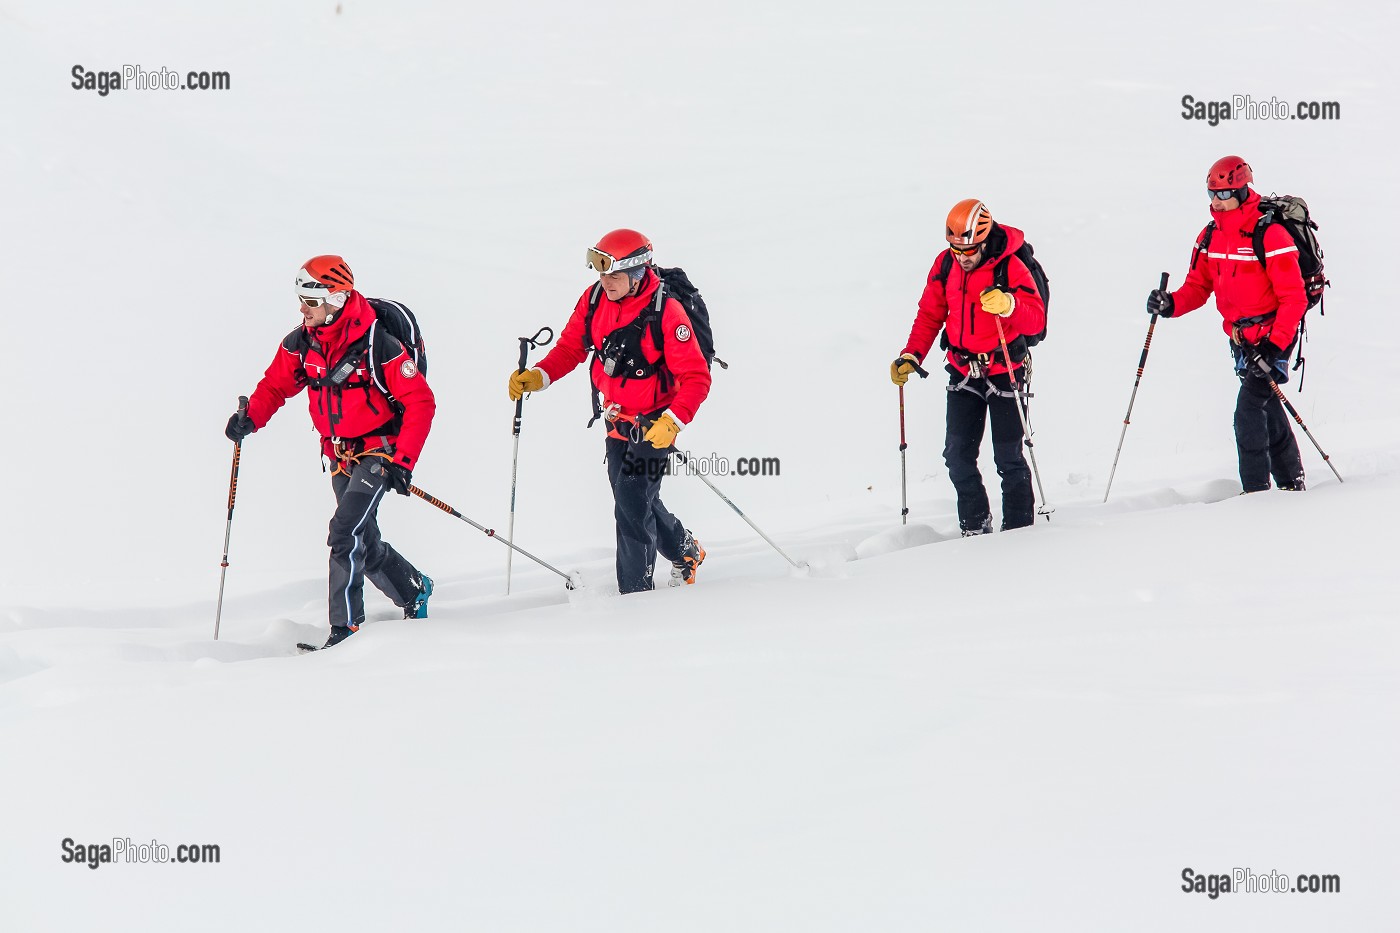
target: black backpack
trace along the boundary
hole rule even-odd
[[[1271,196],[1260,201],[1262,216],[1254,231],[1253,244],[1256,256],[1265,267],[1267,259],[1263,241],[1266,228],[1272,224],[1281,225],[1289,234],[1298,250],[1298,259],[1307,297],[1307,310],[1323,303],[1323,290],[1330,285],[1323,268],[1323,252],[1314,233],[1319,227],[1311,218],[1308,206],[1302,198],[1289,195]],[[1325,315],[1325,305],[1318,312]]]
[[[1049,281],[1044,269],[1035,257],[1032,245],[1025,241],[1012,253],[998,257],[993,268],[994,286],[1010,293],[1008,264],[1012,255],[1020,259],[1030,273],[1045,309],[1046,324],[1039,333],[1023,335],[1017,340],[1023,340],[1027,349],[1037,346],[1045,339],[1048,328],[1048,312],[1050,301]],[[945,250],[934,278],[945,286],[954,261],[951,251]],[[1006,235],[998,225],[989,236],[989,248],[993,250],[1004,249]],[[949,349],[945,328],[941,337],[942,349]]]
[[[379,325],[398,340],[411,355],[419,373],[426,375],[427,363],[425,343],[415,315],[404,305],[395,301],[369,297],[368,302],[375,310]]]

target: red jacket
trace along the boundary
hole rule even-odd
[[[622,375],[606,376],[600,359],[592,361],[592,379],[604,396],[604,404],[617,403],[625,415],[633,416],[668,409],[682,427],[691,422],[712,385],[710,373],[686,312],[677,299],[666,298],[661,319],[662,348],[655,345],[650,326],[642,334],[642,352],[651,364],[664,357],[664,368],[670,377],[668,386],[663,390],[660,376],[624,379]],[[661,280],[649,268],[637,293],[614,302],[602,294],[592,322],[591,345],[600,348],[607,334],[636,320],[653,302]],[[589,356],[583,338],[592,285],[580,297],[554,348],[538,364],[551,383],[567,374]]]
[[[1214,228],[1207,252],[1199,252],[1204,229],[1193,249],[1193,266],[1182,286],[1173,293],[1175,317],[1201,307],[1213,292],[1223,320],[1222,327],[1228,335],[1238,320],[1277,312],[1270,321],[1241,328],[1241,338],[1253,344],[1266,337],[1279,348],[1286,348],[1293,342],[1308,303],[1294,240],[1282,226],[1274,224],[1265,229],[1263,243],[1266,262],[1262,268],[1253,247],[1253,233],[1260,216],[1259,195],[1252,190],[1245,202],[1232,212],[1212,211]]]
[[[323,450],[332,458],[331,440],[383,436],[396,447],[393,460],[413,470],[425,443],[435,411],[435,396],[409,354],[398,340],[376,326],[376,312],[358,291],[352,291],[348,302],[332,323],[318,328],[300,327],[289,334],[249,400],[248,416],[260,430],[286,401],[308,387],[310,416],[323,441]],[[340,388],[308,386],[308,381],[322,378],[341,361],[348,347],[372,330],[373,367],[363,355],[353,375]],[[397,417],[386,395],[391,395],[404,407],[397,433],[388,433]]]
[[[1015,310],[1001,322],[1008,344],[1019,336],[1039,334],[1045,328],[1045,307],[1029,271],[1023,262],[1012,254],[1024,243],[1024,234],[1016,228],[998,224],[991,237],[997,237],[996,229],[1005,232],[1005,244],[966,274],[954,259],[945,284],[938,279],[938,271],[947,250],[940,253],[929,273],[904,353],[913,353],[922,361],[945,326],[949,345],[970,354],[992,353],[993,359],[988,374],[1005,373],[995,316],[981,310],[981,291],[994,286],[994,267],[999,258],[1006,255],[1008,288],[1015,299]],[[947,362],[965,376],[968,366],[950,350]]]

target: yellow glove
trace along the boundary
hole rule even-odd
[[[906,353],[890,364],[890,376],[893,383],[899,386],[905,385],[919,359],[911,353]]]
[[[664,449],[672,446],[681,428],[668,411],[655,421],[644,436],[644,440],[657,449]]]
[[[512,401],[518,400],[526,393],[541,391],[545,388],[546,383],[544,375],[540,369],[530,369],[523,372],[512,371],[509,378],[508,389],[509,396]]]
[[[996,287],[984,289],[980,297],[982,311],[1002,317],[1008,316],[1014,311],[1015,305],[1014,297]]]

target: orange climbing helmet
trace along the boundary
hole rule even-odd
[[[982,243],[991,232],[994,223],[992,216],[984,203],[976,198],[962,200],[954,205],[948,215],[946,225],[946,239],[948,243],[958,246],[971,246]]]

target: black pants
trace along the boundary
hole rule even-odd
[[[1280,401],[1264,378],[1247,371],[1240,376],[1241,384],[1234,414],[1234,425],[1242,487],[1247,493],[1270,489],[1270,475],[1279,488],[1297,488],[1304,480],[1304,471],[1297,442]]]
[[[962,389],[951,389],[962,382],[962,376],[948,367],[952,375],[948,395],[944,459],[957,494],[960,527],[965,531],[981,529],[990,517],[990,505],[977,460],[990,410],[994,461],[1001,480],[1002,502],[1002,529],[1007,530],[1031,525],[1034,520],[1034,500],[1030,472],[1022,452],[1023,432],[1014,397],[989,392],[989,384],[1004,392],[1010,392],[1010,378],[1002,373],[986,379],[971,379]]]
[[[667,452],[655,450],[646,444],[631,443],[609,436],[606,440],[607,469],[615,504],[616,540],[616,573],[619,590],[624,594],[653,590],[654,561],[657,553],[670,562],[679,561],[686,533],[684,525],[666,509],[659,496],[659,489],[667,464]]]
[[[364,621],[363,582],[366,577],[398,606],[405,607],[417,596],[420,588],[418,571],[381,538],[377,523],[377,508],[386,491],[381,458],[367,457],[359,462],[350,474],[334,474],[331,481],[338,505],[329,525],[329,621],[332,626],[358,625]]]

